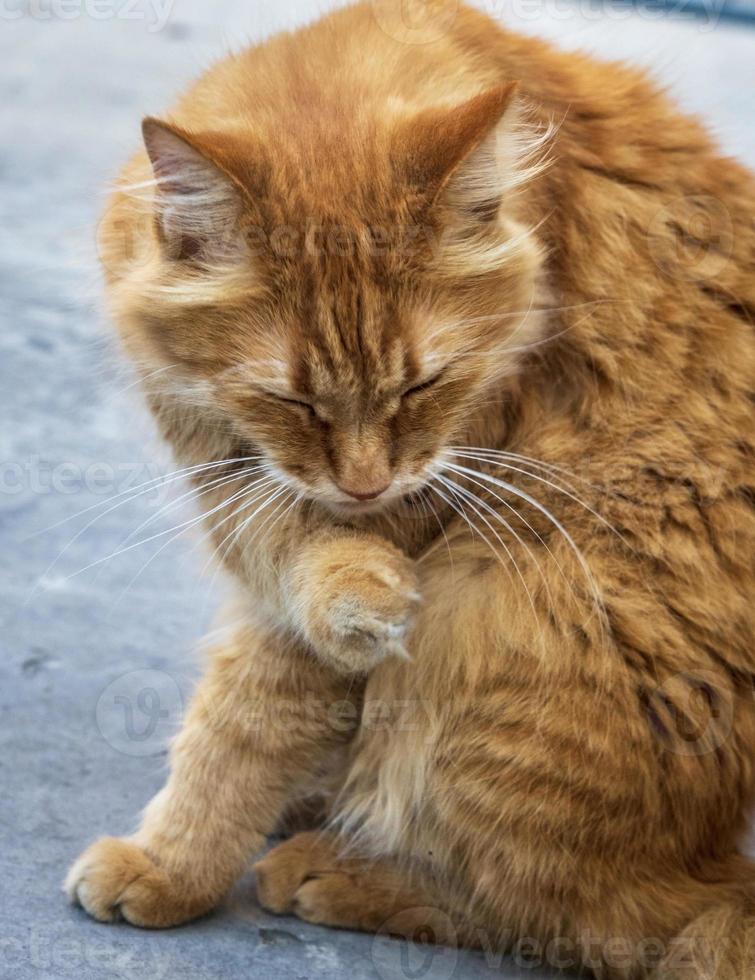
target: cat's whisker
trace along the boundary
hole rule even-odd
[[[439,515],[428,495],[423,500],[433,516],[439,528],[447,549],[452,576],[454,572],[453,554],[444,524],[441,520]],[[432,542],[425,552],[418,557],[417,562],[422,562],[433,552],[436,542]],[[434,472],[433,476],[439,475]]]
[[[278,507],[268,515],[265,521],[254,533],[248,544],[250,544],[255,540],[257,536],[263,533],[269,535],[274,527],[290,513],[294,510],[296,506],[300,503],[303,497],[303,493],[292,488],[286,488],[287,492],[283,499]],[[291,494],[294,494],[294,499],[291,501]],[[247,543],[245,543],[244,550],[246,550]]]
[[[286,496],[279,506],[271,515],[267,515],[266,519],[260,527],[256,529],[250,538],[243,543],[241,554],[242,559],[243,559],[249,547],[261,532],[264,527],[280,508],[280,506],[285,504],[288,496]],[[298,493],[297,501],[301,499],[302,494],[285,485],[281,488],[281,492],[286,492],[287,495],[292,492]],[[256,513],[250,518],[245,521],[245,528],[256,515]],[[267,501],[266,506],[273,501]],[[272,499],[277,499],[279,495]]]
[[[224,500],[204,513],[181,523],[173,527],[156,533],[148,537],[117,550],[109,555],[91,562],[66,578],[69,579],[74,578],[90,569],[159,538],[178,532],[201,523],[209,517],[236,499],[235,495]]]
[[[122,541],[123,545],[127,544],[140,533],[152,524],[160,520],[170,512],[181,507],[184,501],[196,501],[201,497],[223,487],[253,475],[263,468],[263,463],[255,466],[247,467],[237,473],[229,474],[213,479],[208,482],[192,488],[175,499],[165,504],[143,521]]]
[[[555,483],[539,475],[512,463],[490,458],[480,454],[473,454],[453,449],[453,454],[457,457],[498,466],[502,468],[518,472],[546,485],[569,498],[587,511],[631,549],[631,546],[619,530],[612,525],[602,515],[576,494]]]
[[[213,526],[201,540],[205,541],[212,538],[221,526],[232,520],[236,519],[242,513],[255,505],[258,501],[263,490],[266,494],[276,492],[280,487],[279,482],[273,477],[267,476],[264,480],[251,501],[246,500],[229,515]],[[208,560],[202,570],[202,576],[206,573],[207,569],[226,542],[233,538],[220,559],[221,565],[227,558],[234,546],[236,541],[247,525],[256,516],[257,510],[247,519],[242,520],[241,524],[233,527],[213,550]]]
[[[519,542],[523,543],[520,537],[506,520],[484,501],[468,490],[449,478],[439,474],[438,478],[449,491],[455,493],[468,503],[475,513],[488,527],[504,550],[507,556],[513,565],[528,598],[534,615],[538,619],[538,612],[531,591],[511,549],[506,543],[495,528],[479,509],[481,508],[489,513],[499,521]],[[546,583],[542,570],[532,555],[541,576]]]
[[[242,503],[205,532],[196,543],[195,547],[199,547],[211,540],[220,527],[233,520],[242,512],[254,505],[263,491],[267,492],[269,488],[275,489],[278,482],[275,478],[265,475],[247,487],[244,493],[234,495],[230,503],[240,499]],[[233,527],[228,534],[229,538],[237,528]],[[248,500],[248,496],[252,496],[253,500]]]
[[[176,471],[166,477],[160,477],[115,495],[108,499],[117,501],[98,513],[73,535],[50,563],[30,591],[25,601],[28,604],[35,596],[37,591],[69,550],[81,537],[99,521],[123,505],[138,499],[158,487],[171,484],[179,480],[218,468],[232,462],[242,462],[246,460],[257,460],[259,456],[218,461],[210,464],[201,464]],[[63,525],[76,516],[81,516],[109,502],[103,501],[86,508],[74,517],[64,519],[48,529]]]
[[[193,488],[175,500],[170,502],[159,509],[157,513],[152,515],[144,521],[125,538],[121,542],[119,547],[123,547],[128,544],[143,530],[155,521],[159,520],[172,510],[178,508],[184,500],[197,501],[201,496],[218,490],[239,480],[247,478],[261,467],[257,466],[234,475],[227,475],[213,480],[202,489]],[[238,491],[234,493],[225,501],[229,504],[240,497],[246,494],[247,487],[243,487]],[[94,581],[97,581],[105,566],[102,565]],[[165,545],[155,553],[154,557],[161,553]],[[168,543],[176,539],[171,537]]]
[[[98,508],[106,506],[113,501],[125,497],[129,499],[136,499],[141,495],[140,491],[147,493],[159,485],[167,485],[180,479],[222,466],[261,459],[261,455],[257,454],[253,456],[229,458],[208,463],[197,464],[164,474],[122,491],[83,509],[29,535],[29,539],[48,533],[65,524],[77,519]]]
[[[487,545],[508,576],[513,586],[514,580],[511,571],[503,560],[500,553],[481,530],[471,521],[464,508],[463,501],[459,501],[454,488],[444,486],[452,495],[451,499],[433,483],[429,484],[437,495],[458,515],[462,518],[468,527],[472,538],[479,538]],[[437,473],[432,479],[440,482],[444,479]]]
[[[133,585],[143,573],[161,553],[174,543],[186,528],[181,528],[157,549],[144,563],[119,596],[115,604],[119,603],[132,587]],[[244,498],[253,492],[253,484],[252,488],[248,487],[243,488],[232,495],[223,502],[223,506],[231,505],[237,499]],[[202,515],[191,524],[194,526],[201,523],[206,515]],[[146,543],[144,542],[138,542],[137,544]]]
[[[467,475],[466,480],[489,494],[497,500],[525,525],[527,529],[543,546],[555,563],[559,572],[568,584],[568,580],[562,567],[548,544],[539,533],[515,507],[481,481]],[[547,594],[549,603],[553,607],[553,599],[548,580],[536,556],[530,547],[515,530],[496,510],[485,503],[481,498],[464,488],[465,493],[469,493],[490,513],[503,523],[505,527],[525,550],[537,568]]]
[[[273,517],[289,499],[292,491],[289,487],[277,485],[266,491],[265,498],[251,515],[241,521],[240,525],[229,533],[212,551],[201,572],[201,578],[205,575],[211,564],[215,561],[215,568],[207,590],[207,598],[214,594],[215,584],[221,569],[225,567],[229,555],[239,538],[247,529],[256,516],[263,512],[267,507],[283,496],[282,500],[272,513]],[[236,511],[235,517],[248,507],[258,502],[259,498],[257,495],[253,501],[243,506]],[[270,515],[266,515],[261,526],[252,535],[251,542],[270,519]],[[231,535],[233,537],[222,555],[218,557],[220,550]],[[297,493],[296,504],[301,495]],[[246,545],[242,550],[243,557]],[[288,513],[289,507],[284,513]]]
[[[433,511],[429,508],[429,500],[428,495],[423,491],[413,493],[402,501],[402,505],[410,504],[418,522],[425,522],[433,515]],[[443,534],[443,530],[442,524],[439,524],[439,528]],[[437,515],[435,511],[435,519],[438,520]]]
[[[613,495],[609,489],[597,486],[569,470],[555,465],[520,454],[496,450],[488,450],[475,447],[448,447],[454,455],[490,465],[496,465],[514,470],[535,480],[544,483],[573,500],[586,510],[621,540],[624,545],[631,551],[635,550],[625,536],[602,515],[581,498],[573,485],[567,482],[562,475],[565,474],[582,483],[594,492],[609,496]],[[523,463],[544,470],[547,474],[560,480],[566,487],[550,482],[537,473],[523,466],[516,467],[512,462]]]
[[[448,451],[453,455],[483,463],[504,468],[508,465],[513,470],[515,466],[519,467],[522,473],[536,480],[540,479],[543,472],[547,477],[560,481],[559,489],[570,492],[579,500],[581,506],[588,506],[587,502],[581,499],[575,486],[566,478],[567,476],[581,483],[592,492],[603,494],[607,492],[568,470],[518,454],[500,451],[491,451],[460,446],[454,447],[449,446]]]
[[[596,609],[603,621],[605,617],[603,604],[597,584],[587,561],[571,535],[551,511],[530,494],[520,489],[514,485],[489,474],[448,462],[447,467],[460,474],[478,476],[485,481],[493,484],[527,502],[550,521],[563,537],[576,558],[582,570],[592,594]]]
[[[141,375],[127,385],[113,392],[109,396],[110,400],[114,400],[135,387],[179,367],[179,364],[169,364],[153,370],[145,375]]]
[[[507,459],[512,459],[531,464],[543,469],[565,474],[570,477],[581,482],[594,489],[603,492],[602,488],[597,487],[573,471],[559,465],[507,450],[491,449],[492,448],[465,445],[457,446],[448,446],[451,451],[457,450],[466,452],[475,453]]]
[[[439,474],[435,473],[430,479],[428,483],[428,488],[438,496],[452,512],[461,517],[469,529],[471,537],[473,538],[478,534],[472,525],[464,511],[460,509],[458,505],[435,486],[435,481],[439,481]],[[485,540],[483,534],[478,536]]]

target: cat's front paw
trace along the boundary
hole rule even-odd
[[[365,541],[355,538],[331,543],[328,548],[309,559],[301,573],[299,591],[300,612],[303,632],[318,654],[341,670],[348,672],[367,672],[388,656],[408,657],[406,642],[420,598],[414,562],[387,542]]]
[[[129,840],[113,838],[103,838],[93,844],[79,857],[70,870],[63,887],[71,901],[82,906],[89,915],[101,922],[114,922],[122,918],[136,926],[147,928],[165,928],[186,922],[209,910],[212,904],[206,898],[192,897],[186,888],[181,887],[136,844]]]

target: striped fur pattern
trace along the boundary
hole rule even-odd
[[[755,975],[755,869],[740,853],[755,781],[755,445],[753,414],[755,366],[755,192],[752,178],[634,70],[568,54],[504,31],[480,14],[447,0],[422,5],[426,22],[445,25],[427,44],[409,44],[384,2],[354,6],[222,61],[198,81],[165,119],[144,121],[145,148],[125,168],[104,222],[103,256],[110,307],[162,434],[188,473],[218,559],[239,585],[232,638],[214,649],[172,756],[172,774],[133,837],[95,842],[69,872],[68,893],[98,919],[168,927],[210,910],[275,828],[305,827],[258,864],[258,896],[268,908],[318,922],[500,950],[528,941],[551,965],[585,967],[601,978],[744,980]]]

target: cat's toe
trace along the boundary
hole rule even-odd
[[[291,908],[292,913],[302,920],[315,924],[344,928],[359,928],[359,919],[357,911],[364,896],[358,894],[354,881],[349,875],[337,871],[318,877],[310,878],[300,886],[293,897]]]
[[[108,923],[122,918],[134,925],[147,928],[163,928],[178,924],[199,913],[179,895],[166,875],[139,846],[130,841],[114,838],[103,838],[95,843],[74,863],[64,883],[64,890],[72,902],[79,905],[94,919]]]
[[[140,918],[138,911],[131,908],[136,891],[144,891],[144,879],[155,875],[156,869],[145,853],[133,843],[113,838],[105,838],[98,841],[82,854],[72,867],[65,881],[64,889],[71,901],[81,906],[90,915],[100,922],[112,922],[122,917],[128,918],[128,911],[136,911],[136,919]]]
[[[305,832],[297,835],[274,848],[254,866],[258,899],[263,908],[277,914],[292,911],[295,896],[304,882],[320,869],[323,864],[329,864],[330,852],[327,838],[316,832]]]
[[[106,889],[102,889],[95,886],[86,878],[86,866],[81,858],[71,868],[64,883],[64,890],[68,897],[70,902],[84,909],[90,916],[98,921],[108,923],[118,920],[118,913],[117,904],[111,900]]]
[[[347,593],[334,603],[330,613],[333,632],[346,657],[360,656],[366,661],[375,664],[388,656],[396,656],[408,660],[407,644],[420,599],[416,590],[391,582],[378,581],[379,586],[356,597]]]
[[[302,566],[299,582],[300,603],[297,607],[303,633],[315,652],[338,669],[349,673],[370,671],[388,656],[407,657],[406,646],[420,599],[418,574],[414,563],[392,545],[372,541],[365,545],[351,539]]]

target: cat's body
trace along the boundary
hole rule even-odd
[[[297,835],[259,865],[259,892],[266,906],[330,924],[403,933],[429,925],[439,940],[498,948],[530,936],[544,961],[642,977],[663,957],[662,977],[745,980],[755,968],[755,868],[737,855],[753,794],[755,751],[754,547],[755,189],[745,169],[716,155],[705,134],[632,71],[583,59],[501,31],[476,12],[440,3],[423,44],[380,3],[355,7],[223,62],[195,85],[165,126],[149,121],[144,135],[160,184],[145,208],[120,191],[109,213],[104,244],[110,299],[127,350],[144,373],[147,398],[182,467],[236,458],[240,461],[194,474],[218,551],[242,588],[235,639],[215,653],[174,752],[173,774],[133,840],[94,844],[71,871],[69,891],[100,919],[120,911],[137,925],[171,925],[210,909],[280,820],[318,791],[340,837]],[[262,456],[258,504],[238,495],[246,464]],[[146,155],[126,168],[125,184],[145,180]]]

